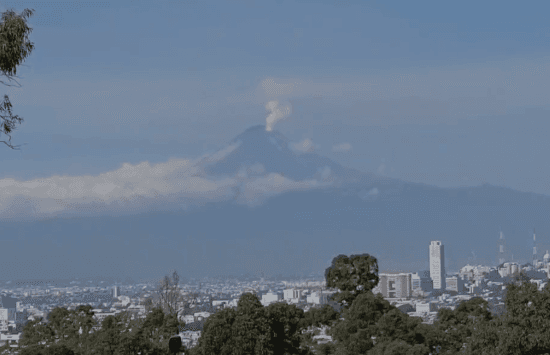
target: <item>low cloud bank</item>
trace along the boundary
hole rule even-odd
[[[55,176],[24,181],[9,179],[0,179],[0,220],[32,220],[68,216],[123,215],[157,211],[187,210],[202,206],[206,203],[232,201],[253,207],[262,204],[267,198],[289,191],[323,187],[332,184],[327,179],[295,181],[277,173],[251,174],[238,173],[231,177],[210,176],[204,172],[204,166],[222,159],[237,146],[230,146],[222,151],[193,160],[175,159],[153,165],[148,162],[144,162],[134,165],[125,163],[118,169],[94,176]],[[263,172],[263,166],[252,166],[253,170]]]

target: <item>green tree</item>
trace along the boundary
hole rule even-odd
[[[304,312],[295,306],[282,303],[275,303],[264,308],[256,295],[250,293],[246,293],[240,298],[236,309],[227,308],[210,316],[205,323],[198,345],[190,350],[191,354],[204,355],[221,355],[255,354],[259,355],[278,354],[301,354],[306,355],[311,354],[310,349],[301,346],[302,339],[301,333],[305,324],[303,320]]]
[[[377,333],[377,323],[382,316],[395,308],[379,294],[375,295],[371,292],[366,292],[358,295],[349,308],[343,310],[343,320],[335,323],[333,327],[329,330],[329,334],[347,354],[363,354],[373,348],[374,344],[373,338]]]
[[[13,10],[9,10],[3,13],[0,25],[0,74],[5,76],[10,82],[15,81],[19,86],[19,83],[15,80],[17,68],[30,54],[34,48],[34,44],[28,40],[28,36],[33,30],[27,26],[26,19],[32,15],[34,10],[25,9],[20,15],[16,14]],[[11,144],[11,134],[15,129],[16,124],[20,124],[24,119],[11,113],[12,105],[7,95],[4,95],[4,100],[0,105],[0,133],[4,133],[8,137],[8,141],[0,141],[4,143],[9,147],[16,150],[20,146],[15,146]],[[8,86],[13,86],[2,81],[0,82]]]
[[[376,325],[376,331],[375,335],[376,343],[390,343],[397,340],[405,342],[411,346],[411,347],[417,344],[423,345],[427,342],[421,330],[418,327],[422,321],[419,317],[412,317],[395,308],[382,315]]]
[[[43,324],[43,318],[40,318],[30,321],[26,324],[23,330],[19,343],[21,347],[27,347],[41,345],[44,341],[45,345],[52,345],[55,341],[55,333],[51,327],[47,324]]]
[[[204,324],[203,331],[199,340],[198,344],[193,351],[203,355],[217,354],[222,355],[229,355],[233,353],[233,350],[236,346],[232,337],[232,330],[237,314],[236,310],[232,308],[227,308],[210,316]]]
[[[441,347],[441,351],[455,353],[461,352],[467,342],[468,343],[477,326],[476,323],[490,322],[494,317],[489,310],[489,306],[487,301],[479,297],[476,297],[469,300],[461,302],[455,310],[451,310],[447,308],[443,308],[439,310],[437,320],[434,325],[436,329]]]
[[[123,327],[119,319],[115,316],[110,315],[103,319],[101,329],[98,333],[96,338],[95,349],[96,350],[100,351],[101,354],[110,355],[114,355],[120,343],[120,338],[123,331]]]
[[[334,294],[332,299],[339,303],[343,304],[344,308],[349,308],[355,299],[361,294],[371,291],[379,283],[378,270],[378,263],[375,257],[365,253],[365,254],[347,256],[345,255],[339,255],[332,260],[332,265],[325,270],[325,276],[327,287],[339,289],[341,291]]]
[[[94,316],[93,307],[89,305],[81,305],[69,314],[73,325],[72,329],[77,330],[72,333],[75,337],[72,339],[73,349],[78,352],[88,353],[91,345],[92,339],[95,337],[91,333],[92,329],[98,322],[92,317]]]
[[[329,305],[325,305],[321,308],[315,307],[311,307],[308,311],[304,313],[304,317],[303,322],[305,322],[306,327],[312,326],[316,327],[320,327],[323,325],[330,326],[339,319],[340,313],[335,310]]]
[[[501,352],[505,350],[507,354],[543,354],[550,353],[550,340],[547,335],[550,334],[550,288],[547,283],[545,288],[538,292],[538,285],[528,282],[509,283],[505,301],[506,310],[501,318],[501,322],[496,325],[501,325],[501,329],[499,333],[499,340],[496,349]],[[494,326],[484,328],[485,341],[488,346],[495,344],[494,333]]]
[[[235,345],[234,352],[235,355],[253,354],[271,354],[269,345],[270,337],[270,330],[268,321],[265,315],[264,308],[259,299],[256,295],[250,293],[246,293],[238,300],[235,320],[232,329],[232,337]]]
[[[69,317],[71,312],[65,308],[61,307],[57,307],[48,314],[48,320],[50,326],[54,332],[56,337],[62,341],[64,341],[69,335],[68,333],[72,330],[72,325]]]
[[[170,314],[166,315],[159,305],[153,309],[150,313],[149,312],[139,328],[139,335],[142,338],[137,342],[143,346],[147,344],[146,348],[157,349],[153,351],[166,351],[168,347],[169,338],[179,333],[179,329],[183,327],[186,323],[178,321],[175,314]]]
[[[265,314],[268,320],[269,327],[271,328],[271,350],[276,354],[308,354],[310,349],[301,348],[301,334],[305,324],[302,320],[304,319],[304,311],[294,305],[289,305],[285,303],[274,303],[265,308]]]
[[[53,344],[48,347],[44,346],[34,346],[22,349],[19,355],[73,355],[76,353],[72,349],[65,344]]]

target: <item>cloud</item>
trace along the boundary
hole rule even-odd
[[[289,191],[316,188],[330,185],[331,181],[325,181],[325,173],[320,181],[315,180],[295,181],[278,174],[266,174],[263,166],[256,164],[230,177],[219,177],[206,175],[203,166],[221,160],[238,145],[233,145],[212,155],[205,155],[195,160],[175,159],[153,165],[146,161],[135,165],[125,163],[120,168],[94,176],[54,176],[23,181],[8,178],[0,180],[0,219],[28,220],[58,217],[79,216],[122,215],[159,211],[187,210],[202,206],[206,203],[213,202],[233,201],[254,207],[259,205],[272,196]]]
[[[294,151],[294,152],[299,154],[306,153],[311,153],[315,151],[316,147],[312,141],[311,139],[307,138],[303,140],[303,141],[295,143],[289,143],[289,148]]]
[[[346,152],[351,150],[352,148],[350,144],[348,143],[340,143],[342,144],[335,145],[332,147],[332,151],[335,152]]]

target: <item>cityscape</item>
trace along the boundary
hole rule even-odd
[[[540,260],[536,247],[536,234],[533,232],[533,261],[524,265],[506,260],[505,239],[502,231],[496,244],[500,264],[495,266],[477,265],[464,265],[457,274],[447,274],[445,268],[445,247],[441,241],[431,241],[427,251],[430,269],[413,272],[381,272],[373,293],[380,294],[393,305],[411,317],[420,317],[423,324],[433,324],[442,308],[455,309],[462,302],[478,296],[487,301],[495,314],[501,314],[505,308],[504,303],[506,280],[523,272],[541,291],[547,284],[550,271],[550,254],[548,250]],[[97,322],[92,331],[101,330],[101,323],[106,317],[128,312],[132,319],[145,318],[148,312],[145,305],[148,298],[154,304],[159,302],[158,283],[143,283],[119,285],[110,285],[104,281],[70,281],[65,287],[56,286],[52,281],[38,287],[13,285],[9,281],[4,284],[0,292],[2,303],[0,310],[0,346],[7,344],[17,349],[24,325],[36,319],[48,319],[48,315],[56,306],[72,310],[82,305],[89,305],[93,307],[94,318]],[[186,324],[178,333],[186,347],[191,348],[197,345],[205,322],[209,316],[225,308],[235,308],[241,295],[250,292],[258,296],[263,306],[281,302],[295,305],[305,311],[328,304],[339,310],[339,306],[331,300],[333,295],[340,290],[327,288],[326,280],[320,280],[313,277],[303,280],[270,280],[208,279],[196,280],[177,286],[177,292],[184,296],[192,296],[189,303],[178,310],[178,317]],[[326,334],[326,327],[320,327],[313,338],[319,345],[332,341],[332,337]]]

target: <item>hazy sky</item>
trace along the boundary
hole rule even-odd
[[[5,1],[0,10],[35,8],[29,23],[33,30],[30,37],[36,48],[18,71],[22,88],[5,87],[16,113],[26,119],[13,135],[13,144],[25,144],[19,152],[2,146],[0,205],[4,214],[22,201],[39,201],[27,213],[54,213],[92,201],[124,203],[133,196],[180,195],[188,197],[214,198],[233,186],[233,181],[216,181],[189,171],[191,165],[225,147],[231,139],[250,126],[266,123],[266,117],[279,119],[272,126],[294,142],[295,149],[322,154],[349,167],[406,180],[442,186],[478,185],[482,182],[550,195],[550,166],[546,162],[549,148],[550,28],[547,23],[548,3],[541,1],[520,2],[486,1],[436,2],[331,0],[327,1],[116,1]],[[265,191],[281,191],[280,183],[264,184]]]

